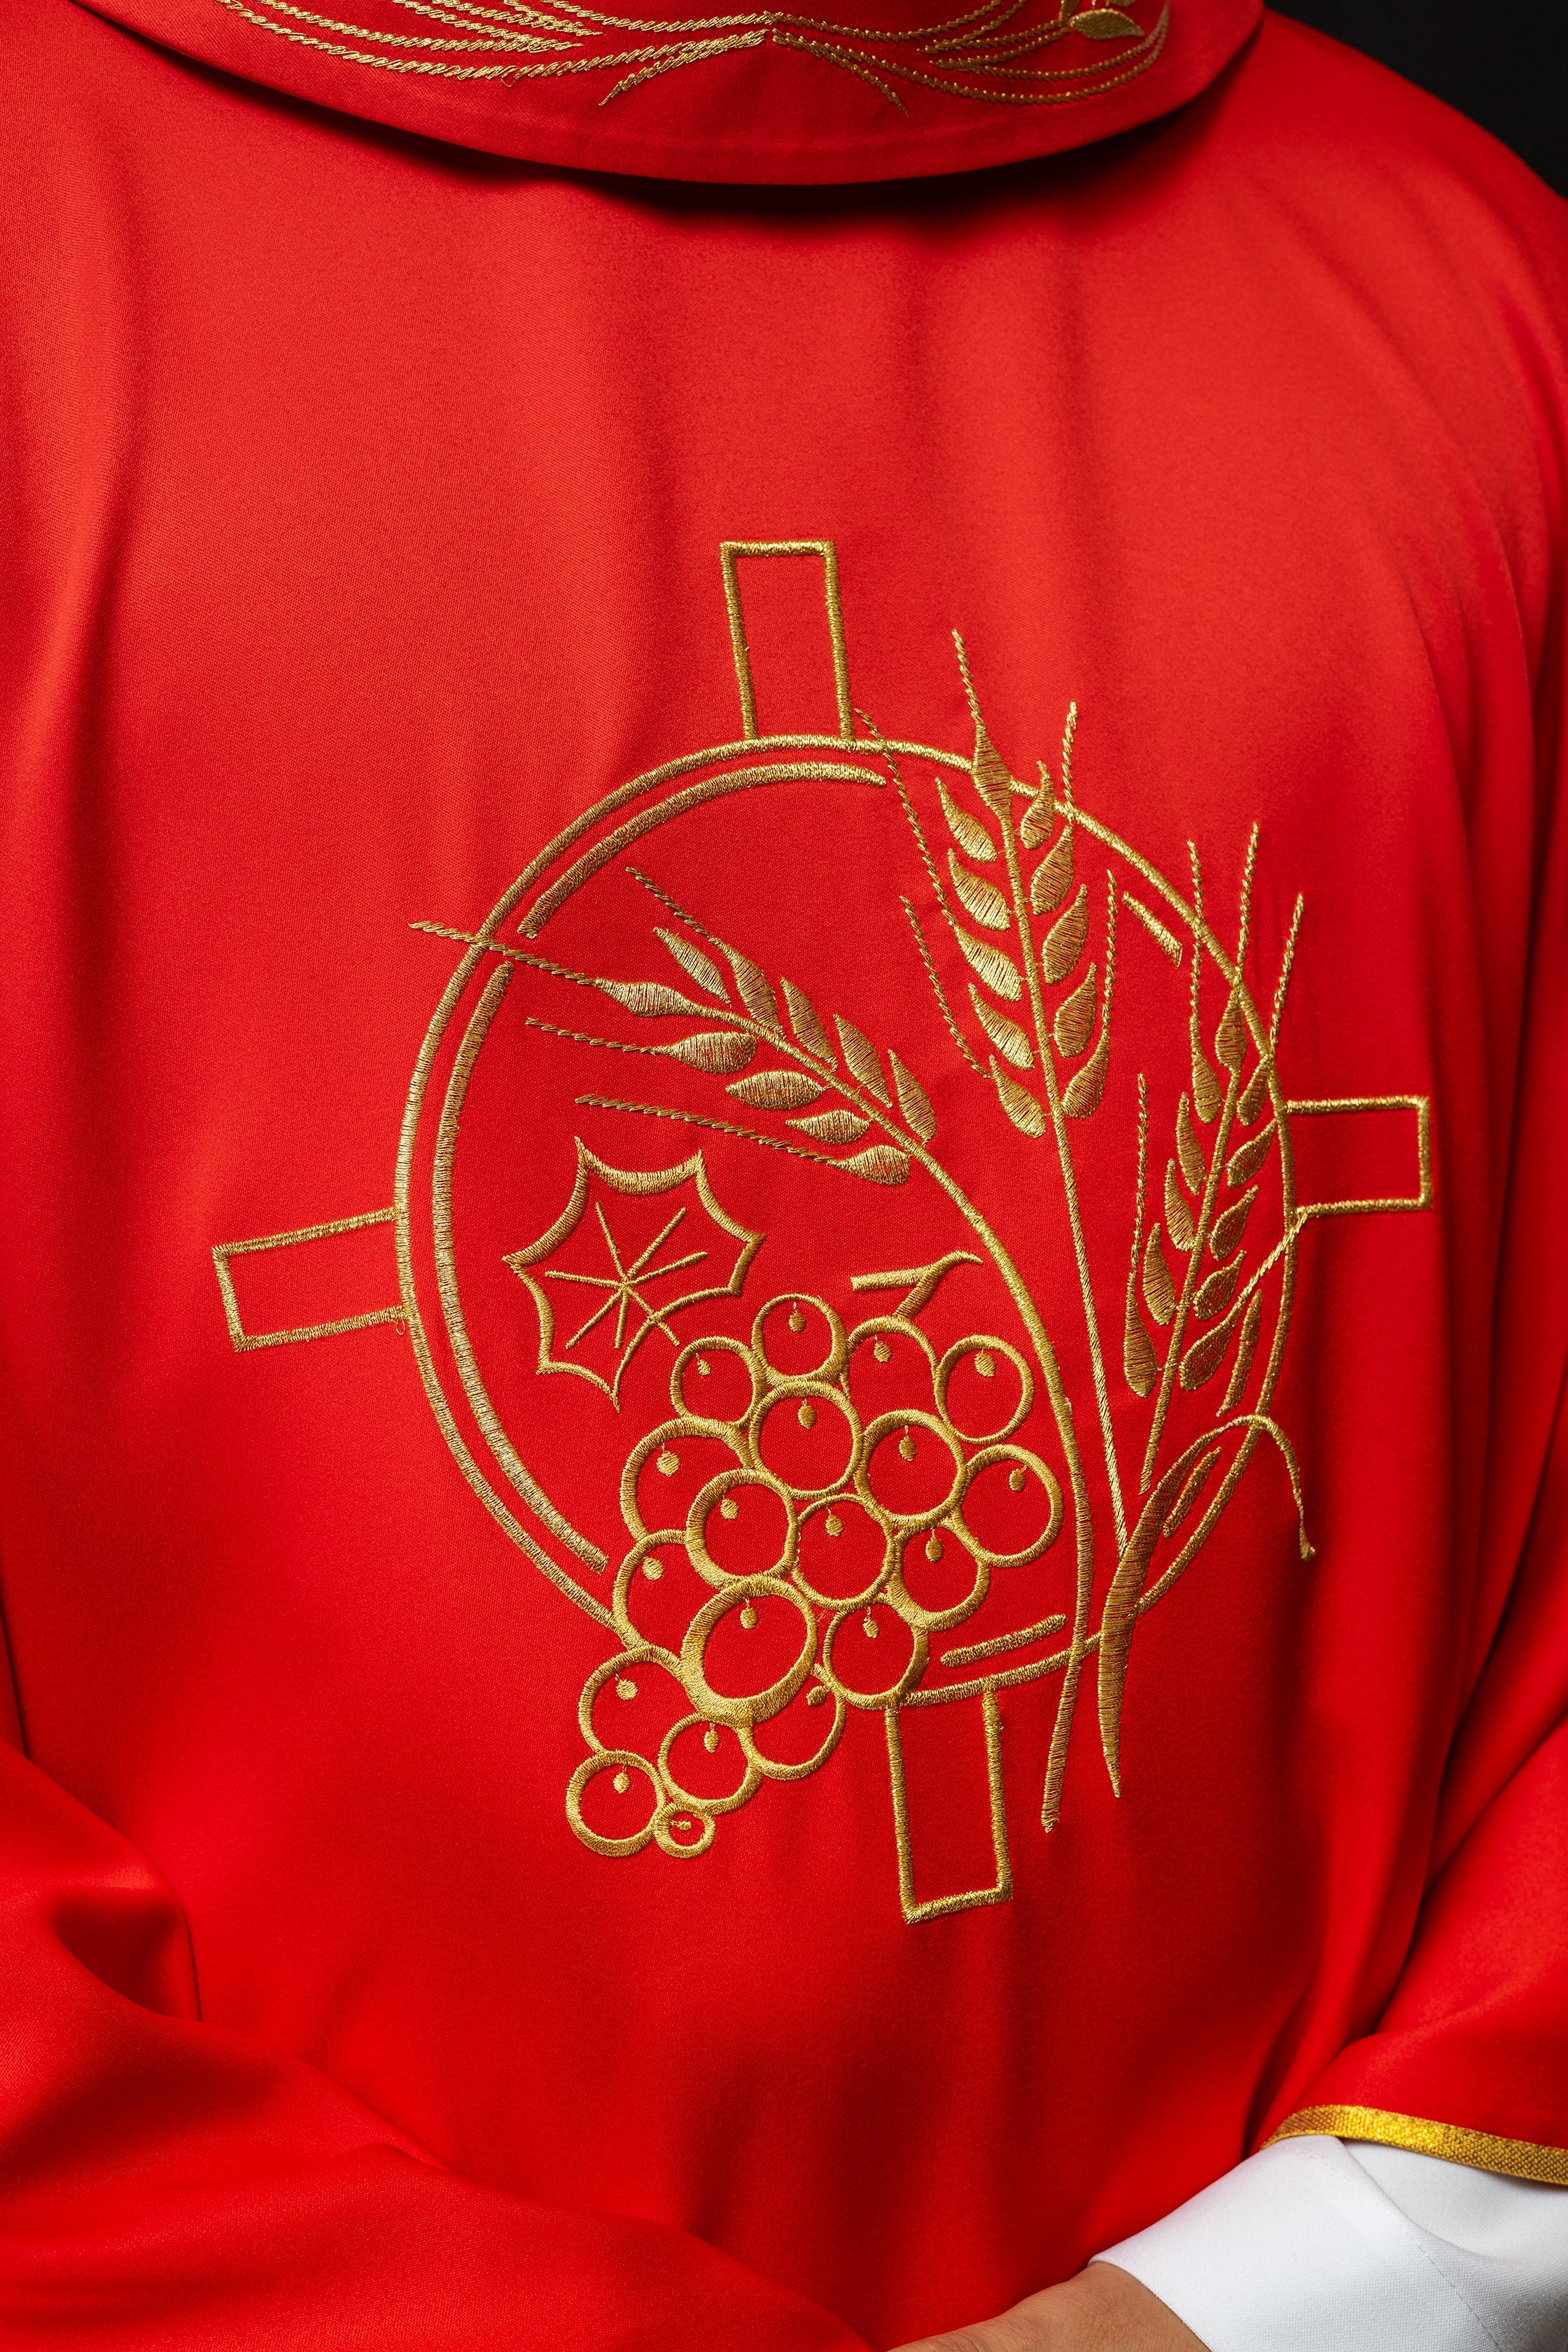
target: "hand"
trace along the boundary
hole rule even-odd
[[[901,2347],[900,2352],[1206,2352],[1199,2340],[1162,2301],[1128,2273],[1110,2263],[1094,2263],[1070,2280],[1026,2299],[994,2319]]]

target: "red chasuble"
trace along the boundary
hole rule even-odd
[[[5,887],[1,1593],[16,1707],[0,1750],[0,2345],[21,2347],[377,2347],[377,2352],[851,2352],[990,2313],[1173,2207],[1279,2132],[1338,2132],[1568,2182],[1568,1465],[1555,1424],[1568,1350],[1568,833],[1562,789],[1565,214],[1485,138],[1369,66],[1240,0],[627,20],[563,3],[4,0],[0,785]]]

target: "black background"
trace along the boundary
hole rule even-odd
[[[1568,42],[1568,12],[1540,0],[1286,0],[1281,11],[1363,51],[1467,114],[1509,145],[1552,186],[1568,195],[1568,76],[1560,60]]]

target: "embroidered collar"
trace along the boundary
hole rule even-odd
[[[296,0],[94,0],[99,13],[210,66],[338,110],[486,152],[563,166],[714,183],[832,184],[952,173],[1076,148],[1161,117],[1208,86],[1258,24],[1262,0],[990,0],[955,9],[933,0],[857,0],[850,18],[772,8],[690,16],[667,4],[637,16],[613,15],[564,0],[333,0],[313,9]]]

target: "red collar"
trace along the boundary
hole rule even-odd
[[[931,0],[855,0],[848,21],[771,8],[691,16],[661,0],[644,15],[610,15],[565,0],[92,0],[98,12],[205,64],[341,111],[479,150],[556,165],[702,182],[764,184],[864,182],[956,172],[1077,148],[1157,118],[1202,91],[1234,56],[1259,19],[1262,0],[1000,0],[954,8]]]

